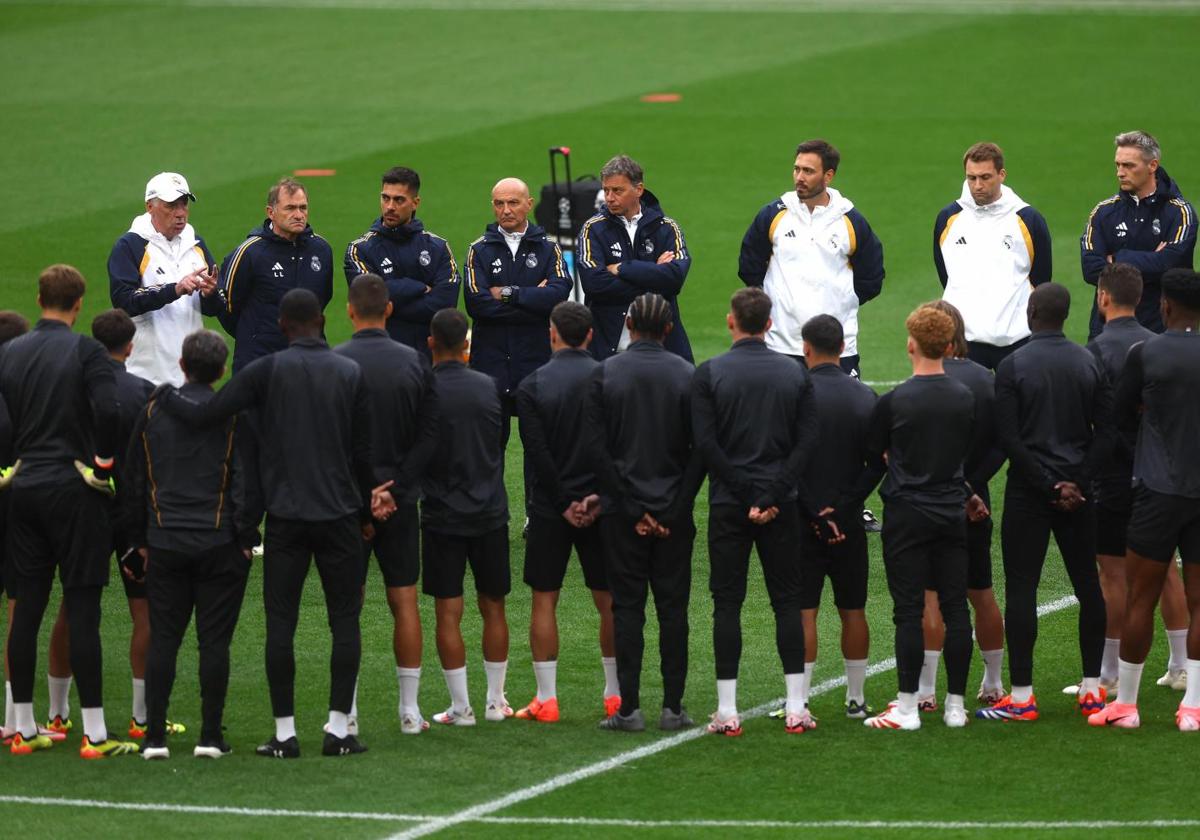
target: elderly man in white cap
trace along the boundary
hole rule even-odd
[[[138,334],[126,366],[129,372],[158,384],[167,382],[180,386],[184,379],[178,363],[184,337],[203,326],[201,314],[215,315],[224,309],[223,295],[219,288],[215,263],[207,247],[188,222],[190,203],[196,200],[183,175],[163,171],[152,178],[145,187],[145,213],[133,219],[129,231],[115,242],[108,263],[111,303],[134,317]]]

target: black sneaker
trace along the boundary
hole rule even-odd
[[[330,732],[325,735],[322,751],[323,756],[342,756],[362,753],[366,752],[368,748],[357,740],[356,736],[350,734],[341,739]]]
[[[222,739],[216,739],[212,740],[206,739],[197,743],[193,751],[194,757],[208,758],[217,759],[230,754],[233,751],[229,744]]]
[[[862,512],[862,518],[864,531],[868,533],[879,533],[882,529],[881,523],[870,510],[864,508]]]
[[[260,756],[287,759],[300,757],[300,750],[298,739],[294,736],[281,742],[273,737],[256,748],[256,754]]]
[[[627,716],[623,716],[619,712],[601,720],[598,725],[599,730],[619,731],[640,732],[645,730],[645,722],[644,717],[640,709],[636,709]]]
[[[677,713],[666,707],[664,707],[661,714],[659,728],[664,731],[677,731],[693,727],[695,724],[688,714],[685,708],[681,706],[680,711]]]

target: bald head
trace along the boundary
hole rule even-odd
[[[496,220],[500,228],[508,233],[521,232],[526,228],[527,218],[533,207],[533,201],[526,183],[520,179],[511,177],[500,180],[492,189],[492,205]]]

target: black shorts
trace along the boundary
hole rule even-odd
[[[18,592],[23,581],[51,579],[56,566],[64,589],[107,585],[110,576],[109,558],[112,552],[112,540],[107,498],[79,480],[78,484],[25,487],[18,485],[9,490],[10,503],[6,541],[8,564],[5,577],[10,590],[15,585]]]
[[[991,547],[994,527],[993,517],[989,517],[979,522],[968,522],[966,529],[967,561],[967,589],[972,590],[984,590],[993,588]]]
[[[1095,492],[1096,502],[1096,551],[1097,555],[1124,557],[1127,546],[1127,535],[1132,507],[1133,491],[1128,481],[1121,483],[1109,481],[1098,484]]]
[[[586,586],[591,590],[608,591],[608,585],[605,571],[603,550],[598,523],[583,529],[574,527],[560,517],[552,518],[533,515],[530,519],[526,536],[523,579],[534,591],[551,592],[561,590],[573,546],[578,554]]]
[[[1127,540],[1129,550],[1144,557],[1164,563],[1171,561],[1177,548],[1184,563],[1200,563],[1200,500],[1155,492],[1143,486],[1134,490]]]
[[[422,528],[423,550],[423,571],[422,578],[423,592],[436,598],[462,598],[466,566],[470,564],[477,594],[504,598],[511,590],[508,532],[507,526],[502,526],[482,535],[467,537],[436,532]]]
[[[833,591],[835,607],[842,610],[860,610],[865,608],[867,596],[868,568],[868,554],[866,534],[860,522],[856,521],[845,528],[846,540],[836,545],[829,545],[820,540],[805,523],[801,530],[800,547],[801,609],[817,609],[820,604],[825,578],[829,577]]]
[[[140,582],[131,579],[125,575],[121,568],[121,560],[125,557],[126,553],[134,550],[130,546],[128,541],[123,533],[114,529],[112,539],[112,546],[117,565],[116,574],[121,579],[125,594],[127,599],[147,599],[147,590],[144,578]]]
[[[398,506],[397,511],[386,521],[374,523],[375,539],[364,543],[363,583],[365,583],[372,551],[379,564],[385,586],[390,588],[414,586],[418,581],[420,569],[418,510],[415,504]]]

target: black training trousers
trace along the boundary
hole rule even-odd
[[[800,542],[798,510],[796,504],[783,504],[776,518],[766,525],[756,525],[747,518],[747,508],[730,505],[714,505],[709,509],[708,542],[710,562],[710,589],[713,599],[713,640],[717,680],[737,678],[742,645],[740,616],[746,593],[751,547],[757,548],[767,590],[775,617],[777,647],[785,674],[798,674],[804,671],[804,636],[800,604],[801,578],[796,549]]]
[[[1095,510],[1090,500],[1074,513],[1061,512],[1052,507],[1044,492],[1035,489],[1010,474],[1006,489],[1001,531],[1001,541],[1006,582],[1005,626],[1011,685],[1028,686],[1033,685],[1033,652],[1037,636],[1037,591],[1051,532],[1059,548],[1079,606],[1078,630],[1083,677],[1099,677],[1106,626],[1106,613],[1095,560]]]
[[[199,657],[199,676],[202,717],[201,742],[221,740],[223,713],[230,674],[230,645],[243,601],[250,564],[237,544],[232,543],[198,555],[151,548],[146,580],[151,637],[146,674],[146,688],[148,719],[148,739],[158,741],[165,737],[165,726],[169,701],[176,674],[177,655],[194,609]]]
[[[359,619],[362,600],[362,537],[357,514],[330,521],[312,522],[285,519],[268,514],[265,529],[263,594],[266,617],[266,667],[274,717],[294,716],[294,686],[295,672],[294,639],[303,589],[310,563],[314,558],[324,594],[332,642],[330,662],[330,710],[349,714],[351,709],[361,654],[361,641]]]
[[[621,714],[627,715],[640,707],[640,678],[643,658],[645,613],[648,588],[653,594],[659,626],[659,641],[663,687],[663,706],[677,712],[681,707],[688,662],[688,606],[691,584],[691,564],[695,527],[691,517],[676,523],[668,538],[639,537],[634,529],[637,520],[618,514],[602,516],[600,520],[609,585],[612,596],[617,667],[622,699]]]
[[[918,691],[924,648],[922,621],[926,589],[936,590],[945,625],[944,653],[948,693],[964,695],[972,652],[972,634],[966,596],[967,555],[965,513],[951,519],[924,513],[920,509],[900,501],[886,501],[882,530],[883,556],[889,589],[894,602],[895,644],[899,691],[911,694]]]

